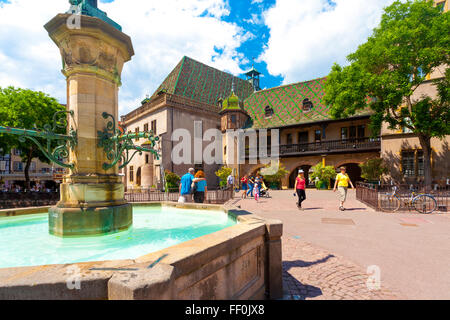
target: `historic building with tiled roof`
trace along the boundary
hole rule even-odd
[[[146,188],[158,186],[161,180],[161,170],[168,170],[182,176],[190,166],[204,170],[210,186],[217,186],[218,181],[214,173],[221,164],[208,165],[195,159],[193,149],[190,164],[176,165],[171,160],[171,153],[176,143],[170,138],[176,129],[183,129],[193,137],[195,132],[205,132],[209,129],[220,129],[224,132],[236,129],[280,129],[280,153],[281,161],[291,173],[291,181],[299,167],[308,170],[314,165],[322,161],[335,166],[346,164],[354,167],[356,180],[361,177],[357,165],[372,157],[379,157],[380,145],[378,139],[372,139],[368,127],[370,114],[363,112],[351,118],[343,120],[334,120],[328,115],[329,107],[323,101],[323,86],[326,79],[322,78],[268,89],[260,90],[260,74],[254,67],[245,74],[245,80],[201,63],[188,57],[183,57],[152,95],[142,101],[143,105],[121,118],[128,131],[153,130],[161,139],[160,147],[162,155],[160,160],[152,159],[147,155],[137,156],[124,171],[127,188],[139,186]],[[258,171],[264,164],[246,164],[234,166],[236,177]],[[224,159],[228,158],[226,140],[223,140]],[[289,176],[282,184],[289,188]]]
[[[240,78],[206,65],[195,60],[185,56],[162,83],[151,97],[150,100],[156,97],[160,92],[164,92],[193,100],[198,102],[216,106],[218,99],[227,97],[231,91],[234,80],[234,88],[235,92],[241,99],[245,99],[253,93],[253,88],[251,83]]]
[[[295,125],[330,120],[329,107],[323,100],[324,93],[323,88],[325,77],[313,80],[286,85],[259,91],[251,95],[244,103],[245,109],[253,119],[253,128],[278,128]],[[358,113],[357,116],[368,115],[369,111]],[[268,117],[268,113],[273,113],[269,116]]]

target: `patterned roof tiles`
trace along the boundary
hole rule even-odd
[[[329,113],[329,107],[323,100],[324,93],[323,88],[326,77],[313,80],[277,87],[256,92],[244,101],[244,107],[252,119],[254,128],[267,128],[282,127],[292,125],[317,122],[331,119]],[[265,116],[266,107],[273,108],[273,115],[269,117]],[[306,102],[305,106],[308,106],[308,102],[304,100],[307,99],[312,103],[312,108],[304,110],[304,102]],[[355,116],[370,115],[368,110],[364,110]]]
[[[233,78],[235,81],[235,91],[238,96],[244,99],[250,96],[253,92],[252,84],[247,81],[211,67],[187,57],[183,57],[179,64],[173,70],[158,88],[150,99],[154,99],[161,90],[166,90],[167,93],[178,95],[184,97],[200,102],[206,103],[212,105],[216,105],[219,98],[229,97],[232,87]]]

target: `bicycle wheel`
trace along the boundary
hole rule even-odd
[[[378,202],[379,207],[382,211],[387,212],[394,212],[399,210],[400,206],[400,200],[396,197],[390,194],[380,194]]]
[[[415,197],[412,204],[417,212],[424,214],[430,214],[434,212],[437,208],[437,201],[432,196],[428,195],[420,195],[416,197]]]

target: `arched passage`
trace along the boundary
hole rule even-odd
[[[294,188],[295,186],[295,180],[298,175],[299,170],[303,170],[305,173],[305,178],[308,186],[309,182],[309,170],[310,170],[312,166],[310,165],[303,165],[298,167],[292,171],[289,177],[289,188]]]
[[[141,186],[141,179],[142,181],[141,175],[142,177],[141,171],[141,167],[139,167],[136,174],[136,184],[137,186]]]

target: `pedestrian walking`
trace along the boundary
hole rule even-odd
[[[259,202],[260,195],[259,190],[258,184],[256,183],[255,182],[253,189],[254,199],[255,197],[256,202]]]
[[[302,204],[306,199],[306,181],[303,170],[299,170],[298,176],[297,176],[295,184],[296,195],[298,196],[298,201],[297,206],[299,210],[303,210]]]
[[[197,180],[197,182],[196,183],[194,179],[194,199],[195,203],[204,203],[207,198],[207,181],[203,178],[205,178],[205,173],[201,170],[196,173],[195,178],[198,179],[204,179],[202,180]]]
[[[254,181],[254,177],[252,176],[251,175],[248,179],[248,184],[249,188],[247,192],[247,196],[249,196],[249,194],[252,198],[253,196],[253,191],[255,182]]]
[[[242,189],[243,190],[242,199],[245,199],[247,197],[248,183],[248,177],[247,175],[243,175],[245,176],[241,179]]]
[[[228,188],[233,190],[234,188],[234,177],[231,173],[227,178],[227,184]]]
[[[337,174],[335,183],[333,191],[335,191],[333,192],[339,191],[339,195],[340,205],[339,210],[344,211],[346,210],[344,206],[345,202],[347,198],[348,186],[350,185],[353,189],[354,187],[351,180],[346,172],[346,167],[342,167],[340,168],[340,172],[341,173]]]

